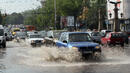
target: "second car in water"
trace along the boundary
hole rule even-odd
[[[33,34],[28,34],[28,36],[26,40],[27,42],[28,43],[32,46],[34,47],[38,45],[41,46],[43,43],[44,45],[44,40],[41,36],[40,34],[36,33],[31,33]]]

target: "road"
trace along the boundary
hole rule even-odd
[[[75,53],[71,54],[73,53],[69,51],[65,53],[62,47],[62,51],[54,47],[43,47],[45,46],[39,47],[31,47],[28,45],[23,41],[19,43],[18,43],[14,41],[10,41],[12,42],[7,42],[7,47],[6,49],[2,49],[1,47],[0,56],[0,73],[130,73],[130,45],[127,45],[127,47],[125,47],[125,50],[122,50],[119,46],[111,48],[107,47],[103,47],[103,53],[105,57],[103,60],[98,62],[94,61],[87,61],[79,60],[80,58],[80,56],[76,56],[77,54]],[[73,55],[74,54],[76,55]]]

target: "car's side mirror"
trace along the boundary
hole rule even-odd
[[[66,39],[65,41],[64,39],[63,43],[67,43]]]

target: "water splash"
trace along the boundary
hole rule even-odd
[[[24,45],[22,45],[21,45],[22,49],[21,49],[22,51],[17,54],[21,59],[19,60],[20,64],[30,65],[37,66],[46,66],[44,67],[49,66],[73,66],[94,65],[111,65],[126,64],[130,64],[130,59],[129,59],[130,57],[126,55],[125,49],[121,49],[123,48],[117,46],[115,47],[106,47],[102,46],[102,53],[104,54],[105,58],[100,62],[93,61],[95,62],[87,61],[82,61],[80,53],[76,51],[65,48],[50,47],[43,46],[41,47],[31,47],[27,45],[28,46],[26,46],[22,43],[19,43]],[[24,46],[24,49],[23,47]]]

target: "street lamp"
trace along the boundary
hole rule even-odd
[[[114,22],[114,31],[116,32],[120,31],[120,29],[118,19],[118,10],[119,10],[117,6],[120,2],[121,4],[121,1],[117,2],[114,2],[110,1],[110,3],[115,5],[114,11],[115,15]]]
[[[109,14],[110,18],[112,17],[112,13]]]
[[[122,19],[123,16],[123,13],[120,14]]]

